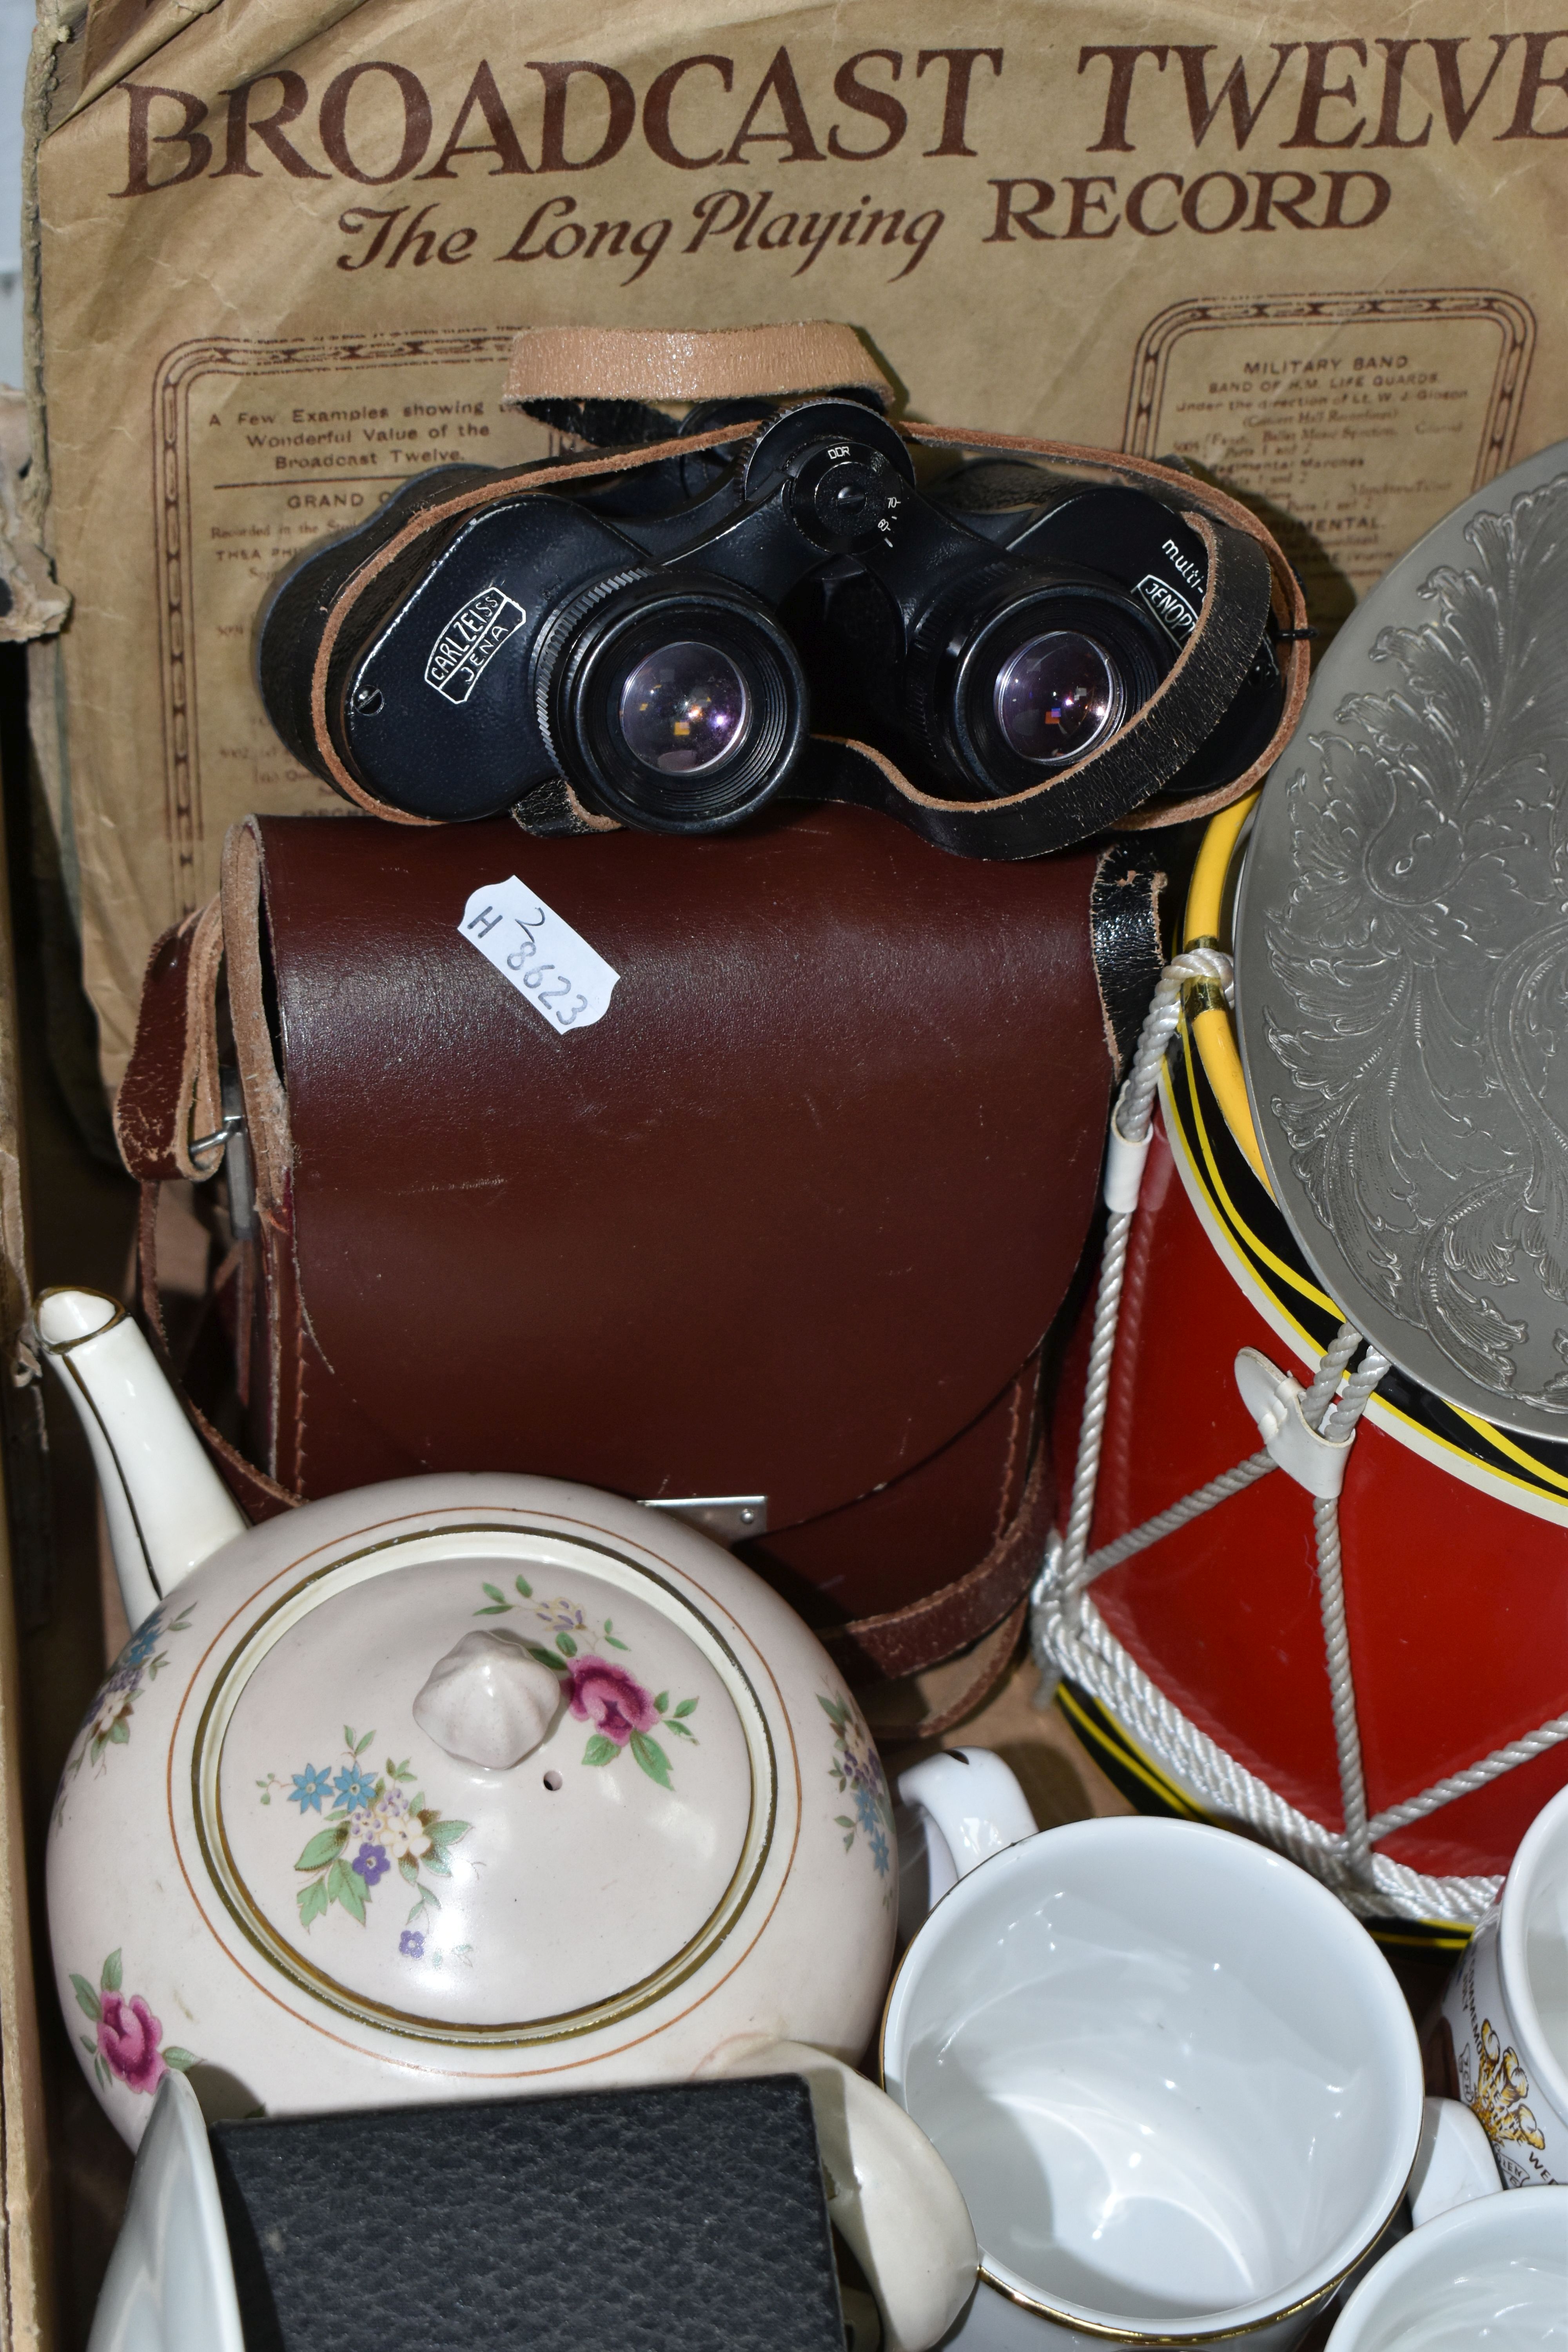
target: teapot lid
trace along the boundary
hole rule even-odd
[[[292,1589],[248,1633],[217,1676],[200,1725],[193,1762],[197,1832],[204,1857],[238,1925],[300,1988],[353,2015],[443,2041],[522,2042],[585,2032],[647,2004],[696,1969],[734,1921],[761,1870],[773,1823],[773,1758],[763,1710],[721,1624],[651,1570],[604,1545],[515,1526],[426,1531],[339,1559]]]

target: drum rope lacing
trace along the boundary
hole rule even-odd
[[[1037,1704],[1047,1705],[1058,1678],[1068,1676],[1110,1710],[1134,1738],[1207,1808],[1242,1820],[1288,1856],[1323,1878],[1355,1912],[1474,1923],[1497,1896],[1500,1877],[1428,1875],[1373,1851],[1378,1842],[1568,1738],[1567,1714],[1369,1819],[1345,1606],[1337,1495],[1312,1496],[1318,1576],[1344,1825],[1337,1834],[1301,1811],[1220,1748],[1162,1693],[1117,1639],[1087,1594],[1092,1580],[1247,1488],[1280,1465],[1268,1446],[1093,1554],[1089,1551],[1131,1231],[1162,1066],[1189,983],[1206,982],[1231,992],[1232,960],[1219,950],[1193,947],[1171,961],[1161,976],[1112,1118],[1105,1190],[1109,1213],[1093,1322],[1077,1463],[1066,1532],[1052,1544],[1031,1594],[1031,1645],[1043,1676]],[[1345,1322],[1325,1352],[1310,1387],[1299,1398],[1301,1419],[1321,1438],[1346,1447],[1390,1360],[1369,1346],[1354,1373],[1346,1370],[1363,1344],[1361,1333]]]

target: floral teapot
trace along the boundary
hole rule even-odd
[[[49,1920],[60,1998],[100,2102],[127,2142],[139,2142],[165,2074],[184,2073],[209,2119],[682,2079],[710,2070],[798,2067],[813,2079],[829,2168],[894,2177],[912,2164],[925,2183],[897,2228],[909,2261],[947,2281],[888,2331],[896,2342],[928,2341],[973,2253],[962,2203],[931,2149],[886,2097],[844,2070],[871,2038],[893,1955],[897,1863],[889,1796],[866,1726],[821,1644],[763,1581],[696,1528],[645,1506],[552,1480],[489,1475],[419,1476],[312,1502],[248,1528],[134,1325],[112,1298],[54,1290],[38,1301],[38,1334],[88,1429],[132,1633],[68,1754],[47,1864]],[[860,2142],[833,2160],[823,2101]]]

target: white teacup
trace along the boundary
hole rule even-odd
[[[1498,1902],[1482,1920],[1448,1988],[1442,2012],[1451,2036],[1458,2089],[1487,2131],[1504,2184],[1510,2188],[1568,2183],[1568,1790],[1563,1790],[1538,1815],[1517,1851]]]
[[[932,1813],[960,1876],[916,1936],[897,1975],[883,2023],[885,2084],[927,2133],[963,2190],[981,2250],[980,2287],[949,2342],[972,2352],[1042,2352],[1051,2344],[1200,2344],[1246,2333],[1261,2347],[1289,2345],[1375,2243],[1400,2205],[1423,2133],[1423,2077],[1413,2021],[1391,1969],[1366,1931],[1307,1873],[1242,1837],[1196,1824],[1138,1818],[1088,1821],[1030,1836],[965,1865],[988,1842],[970,1769],[945,1757],[902,1777],[901,1793]],[[1446,2102],[1443,2158],[1463,2196],[1497,2184],[1483,2139],[1465,2112]]]
[[[1459,2207],[1414,2231],[1380,2261],[1350,2297],[1330,2336],[1330,2352],[1472,2352],[1483,2343],[1489,2352],[1568,2352],[1568,2189],[1556,2187],[1529,2198],[1498,2196]]]

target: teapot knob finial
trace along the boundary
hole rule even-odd
[[[519,1637],[503,1631],[475,1630],[467,1633],[435,1664],[413,1704],[414,1721],[452,1758],[490,1769],[510,1769],[539,1745],[559,1704],[560,1685],[555,1674],[531,1657]]]

